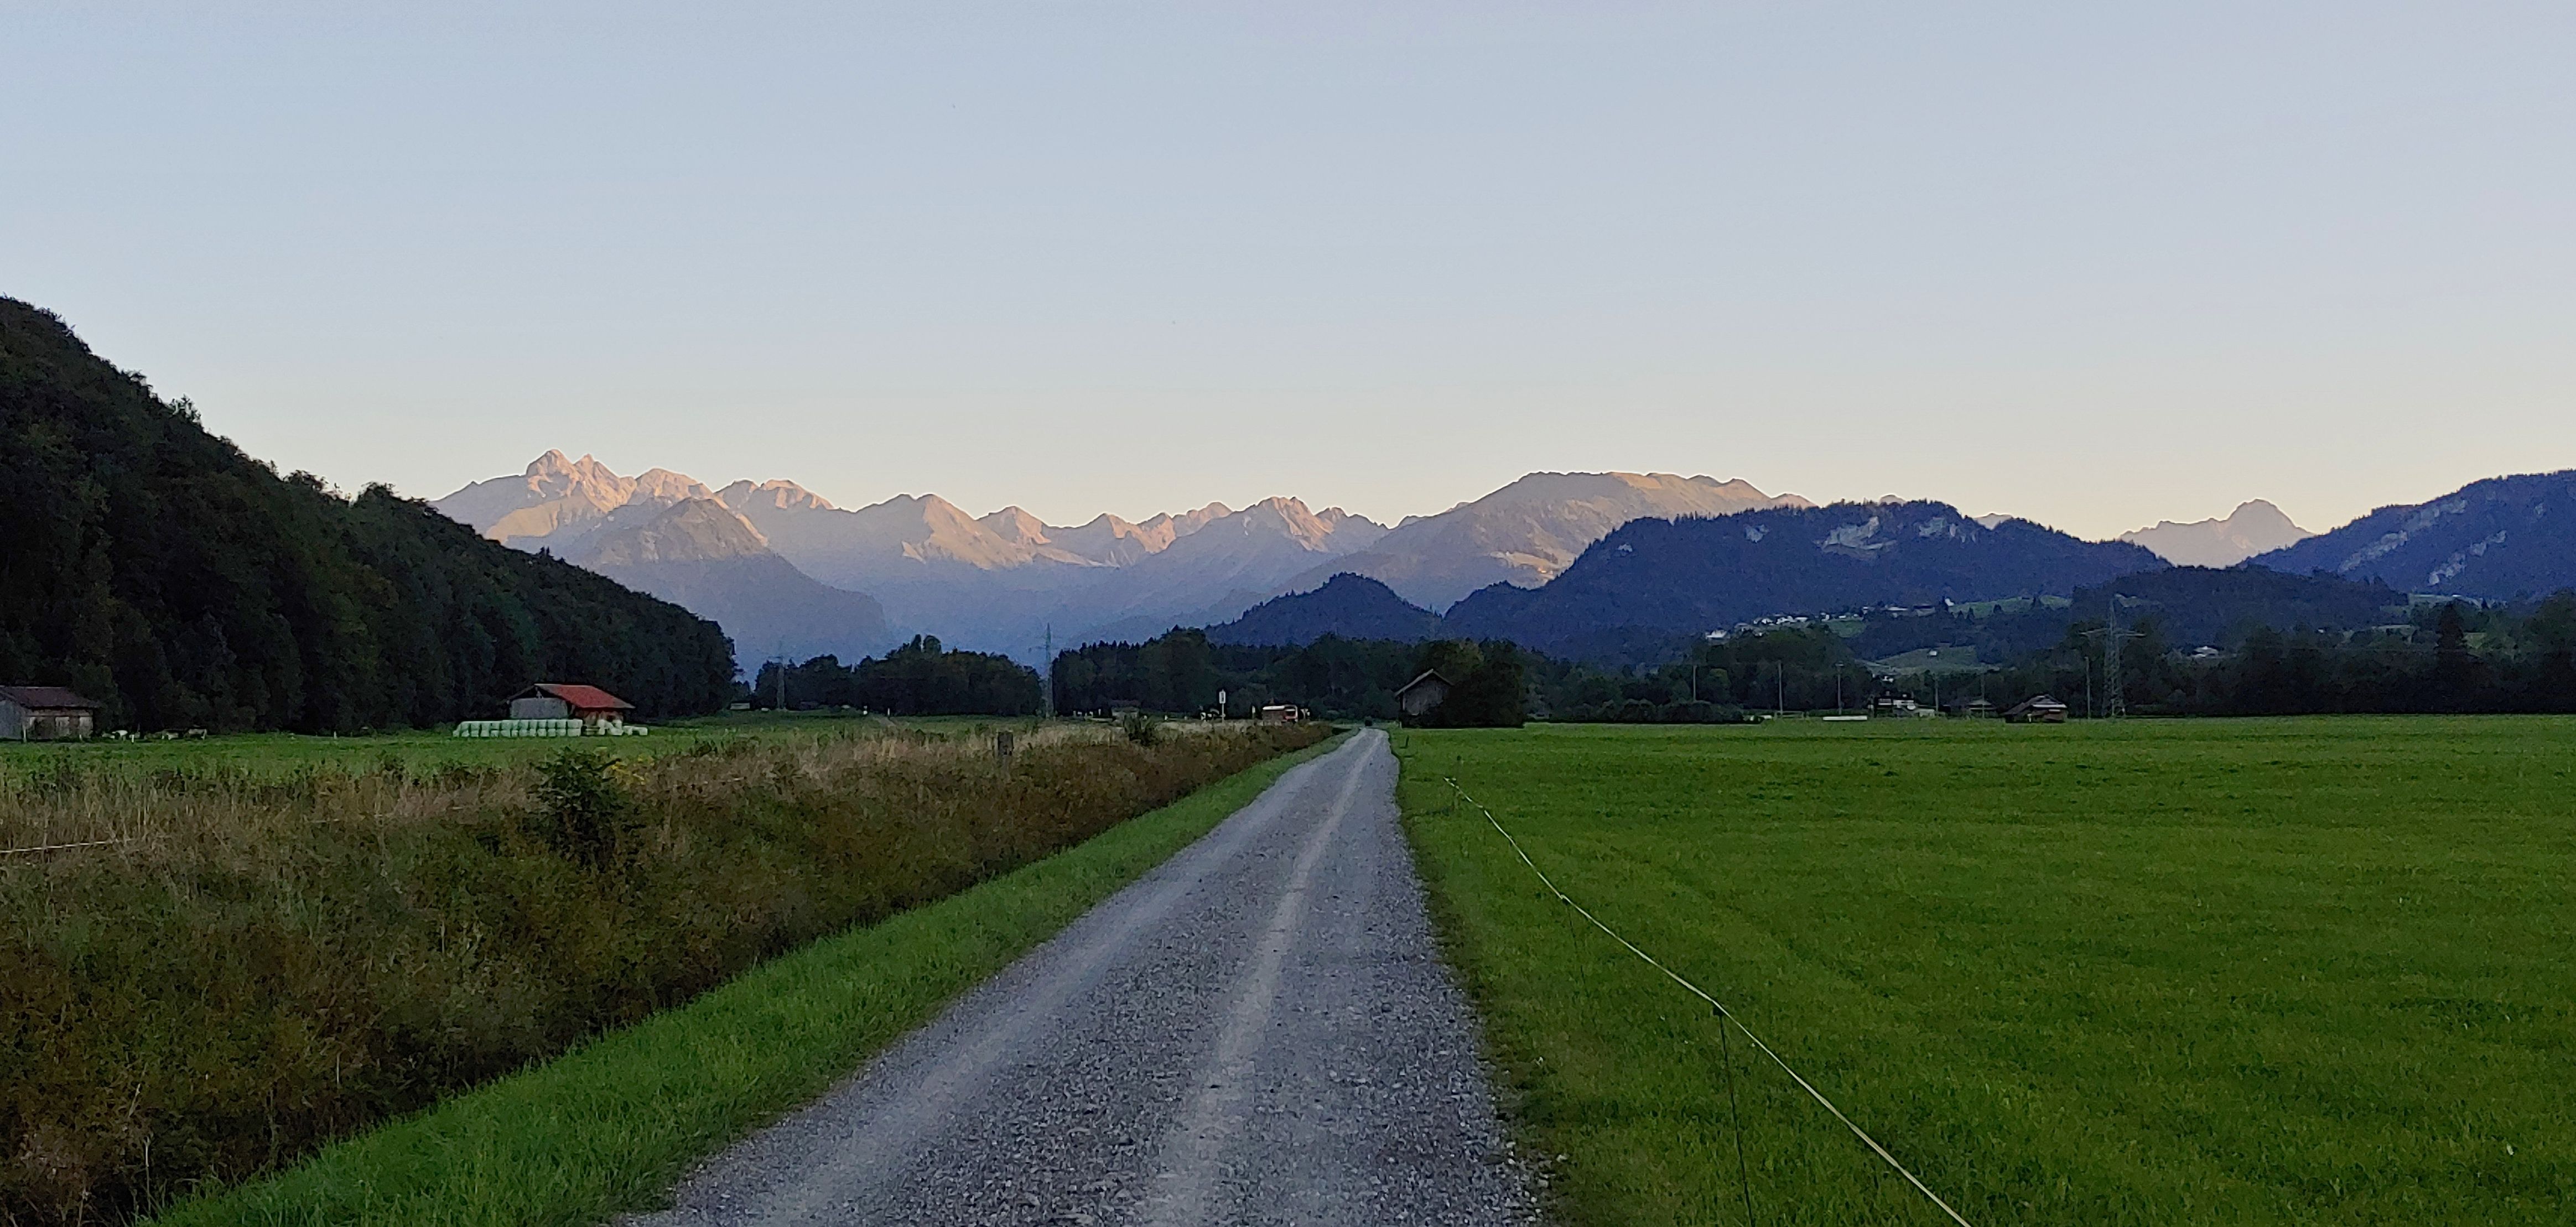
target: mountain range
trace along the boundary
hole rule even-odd
[[[2143,546],[2174,565],[2224,568],[2315,535],[2301,528],[2270,502],[2258,499],[2240,504],[2228,517],[2184,523],[2161,521],[2154,526],[2122,534],[2118,540]]]
[[[2383,583],[2399,591],[2464,595],[2499,600],[2541,595],[2576,586],[2576,469],[2485,479],[2426,503],[2382,507],[2338,529],[2259,556],[2255,564],[2297,574],[2323,572],[2348,579]]]
[[[1532,473],[1478,499],[1388,528],[1358,515],[1275,496],[1239,509],[1220,503],[1132,522],[1106,513],[1077,526],[1052,525],[1016,506],[977,517],[935,495],[904,495],[846,510],[791,481],[737,481],[719,488],[664,468],[626,478],[591,458],[549,452],[512,477],[474,483],[435,504],[492,538],[525,550],[542,550],[717,620],[734,639],[738,658],[874,655],[912,633],[930,632],[955,645],[1037,660],[1046,642],[1142,641],[1176,625],[1208,627],[1217,642],[1293,644],[1327,632],[1362,638],[1507,637],[1543,651],[1618,660],[1632,648],[1775,614],[2056,594],[2172,564],[2321,573],[2393,589],[2503,598],[2576,585],[2576,472],[2488,480],[2426,504],[2388,507],[2324,535],[2310,535],[2266,500],[2249,500],[2224,518],[2158,525],[2094,543],[2009,516],[1965,516],[1946,503],[1889,499],[1822,507],[1737,480],[1626,473]]]
[[[1482,589],[1447,612],[1444,632],[1468,638],[1507,638],[1548,654],[1605,659],[1617,654],[1622,639],[1639,633],[1696,634],[1775,614],[1836,612],[1878,605],[1921,606],[2034,594],[2068,595],[2078,586],[2166,565],[2143,547],[2120,542],[2088,542],[2025,520],[2006,518],[1991,528],[1939,501],[1902,501],[1768,509],[1712,519],[1636,520],[1599,541],[1553,582],[1535,590],[1499,585]]]
[[[1625,524],[1643,518],[1711,517],[1774,507],[1813,506],[1795,494],[1771,496],[1744,481],[1656,474],[1544,472],[1529,474],[1481,498],[1428,517],[1409,517],[1377,543],[1301,578],[1293,587],[1310,588],[1335,573],[1357,574],[1381,581],[1406,601],[1439,612],[1478,589],[1500,582],[1531,589],[1553,580],[1593,544]]]
[[[955,645],[1037,659],[1044,643],[1147,638],[1173,626],[1221,623],[1278,594],[1315,588],[1342,572],[1375,577],[1415,604],[1442,609],[1480,586],[1547,583],[1601,536],[1639,517],[1704,516],[1809,503],[1793,495],[1771,496],[1744,482],[1658,474],[1531,474],[1479,499],[1389,528],[1335,507],[1313,512],[1298,498],[1267,498],[1238,510],[1221,503],[1132,522],[1104,513],[1079,526],[1051,526],[1015,505],[977,517],[934,495],[903,495],[849,511],[790,481],[738,481],[718,489],[666,468],[624,477],[592,458],[546,452],[518,475],[473,483],[435,502],[439,509],[506,545],[552,553],[690,607],[726,626],[742,659],[833,651],[846,657],[878,650],[922,630]],[[685,513],[689,527],[663,522]]]
[[[1776,614],[1841,612],[1889,605],[1913,607],[2037,594],[2068,596],[2089,584],[2166,567],[2154,554],[2132,544],[2086,542],[2020,519],[2003,518],[1990,527],[1941,502],[1890,502],[1776,507],[1713,518],[1637,519],[1608,534],[1550,583],[1532,589],[1498,581],[1439,613],[1413,604],[1373,578],[1343,573],[1315,590],[1278,597],[1206,632],[1214,643],[1299,646],[1329,634],[1355,639],[1507,638],[1551,655],[1609,662],[1667,652],[1673,640]]]

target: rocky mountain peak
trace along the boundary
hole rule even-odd
[[[742,515],[712,498],[695,497],[678,500],[647,523],[603,533],[592,541],[583,562],[586,566],[611,567],[661,562],[696,562],[770,554],[766,538]]]
[[[2173,564],[2224,568],[2269,551],[2283,548],[2312,536],[2267,500],[2255,499],[2240,504],[2229,516],[2184,523],[2161,521],[2153,527],[2123,533],[2118,540],[2143,546]]]
[[[979,518],[977,522],[1007,541],[1020,545],[1037,546],[1049,543],[1050,528],[1035,516],[1015,504]]]

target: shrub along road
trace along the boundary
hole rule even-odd
[[[677,1191],[675,1209],[636,1221],[653,1226],[818,1222],[1131,1223],[1508,1223],[1533,1217],[1526,1182],[1513,1163],[1478,1057],[1471,1012],[1441,965],[1392,798],[1396,767],[1383,734],[1372,731],[1294,771],[1204,839],[1065,930],[831,1095],[716,1160]]]

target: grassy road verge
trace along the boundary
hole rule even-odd
[[[1042,861],[889,920],[811,944],[675,1008],[539,1066],[334,1146],[280,1175],[171,1209],[156,1222],[194,1227],[222,1224],[583,1224],[651,1204],[695,1161],[823,1091],[889,1043],[1217,824],[1293,766],[1340,744],[1338,739],[1252,768]]]
[[[2576,1097],[2566,1089],[2576,1042],[2576,722],[2558,718],[2330,718],[2039,727],[1935,721],[1690,729],[1581,726],[1399,733],[1402,807],[1453,958],[1475,996],[1534,1149],[1555,1156],[1559,1217],[1575,1225],[1745,1222],[1726,1060],[1710,1012],[1545,894],[1494,831],[1440,782],[1454,773],[1566,891],[1630,938],[1716,994],[1974,1224],[2565,1224],[2576,1205]],[[1947,1222],[1738,1036],[1731,1049],[1751,1198],[1761,1224]]]

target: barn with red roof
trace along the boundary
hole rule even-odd
[[[632,705],[600,688],[584,684],[554,683],[536,683],[510,700],[510,720],[551,720],[572,719],[581,721],[587,731],[596,731],[601,725],[623,725],[626,712],[633,710]]]

